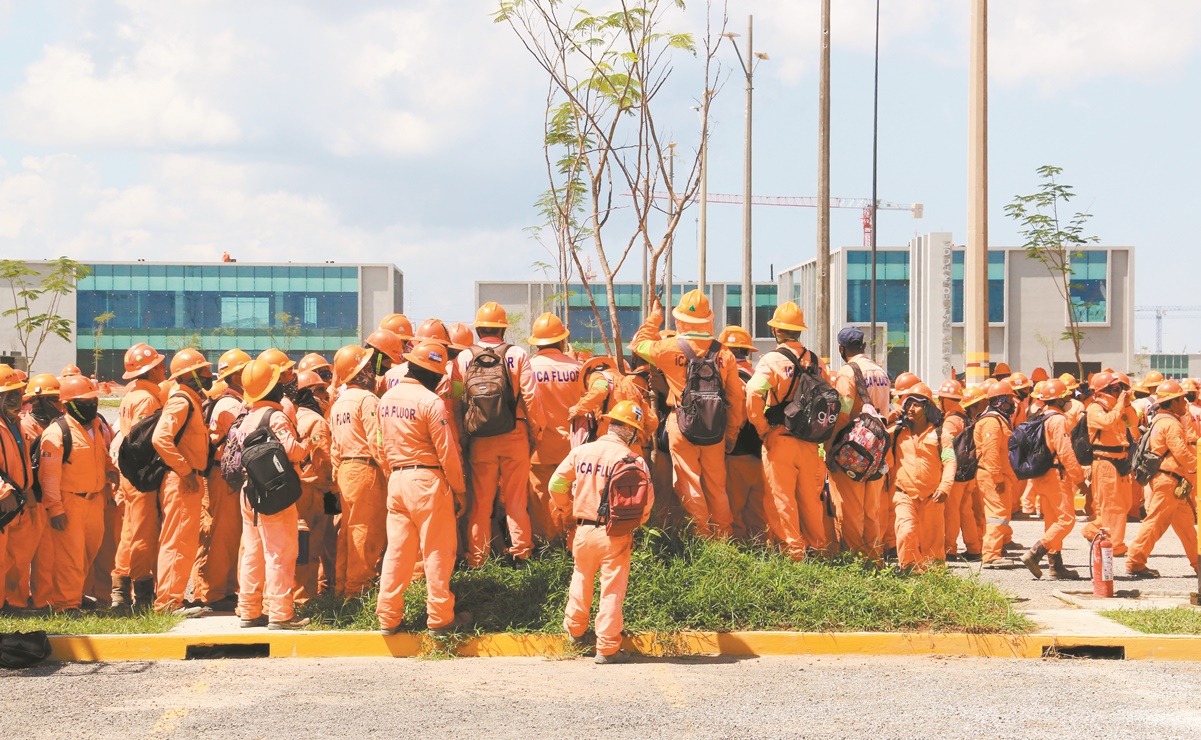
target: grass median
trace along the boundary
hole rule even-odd
[[[56,614],[32,616],[19,616],[0,614],[0,632],[17,632],[44,631],[53,635],[143,634],[163,634],[183,621],[183,617],[153,612],[141,612],[131,615],[124,615],[103,611],[98,611],[79,615]]]
[[[1102,616],[1125,626],[1146,634],[1189,635],[1201,635],[1201,610],[1189,607],[1131,609],[1111,610],[1100,612]]]
[[[629,587],[624,605],[625,625],[629,632],[772,630],[815,632],[926,632],[986,634],[1010,634],[1028,632],[1033,626],[997,586],[974,576],[960,577],[941,567],[914,575],[893,567],[879,570],[858,559],[794,563],[782,554],[759,548],[648,529],[642,532],[633,555]],[[452,580],[457,609],[473,612],[476,632],[561,633],[564,608],[572,570],[571,557],[561,549],[542,550],[520,569],[494,559],[478,570],[457,570]],[[318,598],[302,611],[313,619],[312,629],[379,629],[375,617],[375,594],[348,602],[330,597]],[[414,583],[406,593],[405,627],[411,630],[425,629],[424,583]]]

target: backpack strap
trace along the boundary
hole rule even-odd
[[[66,465],[69,461],[73,446],[73,439],[65,415],[56,418],[55,422],[60,428],[63,440],[62,443],[62,464]]]
[[[790,402],[797,383],[799,382],[799,374],[804,371],[800,364],[800,359],[787,347],[782,345],[768,353],[774,352],[781,355],[790,361],[793,366],[793,373],[789,387],[783,398],[777,398],[777,405]]]
[[[856,388],[856,392],[859,396],[861,405],[875,405],[870,403],[870,399],[866,387],[865,379],[862,370],[857,363],[849,360],[847,364],[851,366],[855,378]]]

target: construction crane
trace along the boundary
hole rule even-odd
[[[849,209],[862,209],[862,220],[864,231],[864,247],[870,247],[870,239],[873,228],[871,198],[846,198],[830,197],[830,208]],[[816,208],[819,200],[813,196],[752,196],[751,205]],[[876,210],[910,211],[915,219],[923,218],[923,204],[907,204],[876,200]],[[743,196],[734,194],[708,193],[706,200],[709,203],[739,205],[743,204]],[[669,193],[662,191],[655,191],[651,197],[661,200],[670,200]],[[683,201],[677,197],[677,202]]]
[[[1169,313],[1201,313],[1201,306],[1145,306],[1135,308],[1136,313],[1153,314],[1155,318],[1155,352],[1158,354],[1163,352],[1163,319]]]

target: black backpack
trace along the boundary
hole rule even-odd
[[[41,663],[51,656],[51,647],[46,631],[33,631],[26,633],[17,632],[0,634],[0,667],[7,669],[22,669]]]
[[[15,498],[17,505],[13,510],[7,513],[0,513],[0,533],[12,521],[19,517],[24,510],[27,503],[27,499],[23,491],[7,473],[6,471],[0,471],[0,479],[9,484],[13,490],[11,495]],[[3,436],[0,436],[0,459],[7,459],[7,454],[3,448]],[[20,434],[19,429],[17,434]]]
[[[978,457],[974,434],[975,421],[968,421],[965,415],[965,428],[954,437],[952,446],[956,457],[956,467],[955,482],[967,482],[975,479],[978,469]]]
[[[686,340],[677,337],[678,343],[687,361],[685,383],[676,409],[678,426],[685,439],[697,446],[712,446],[723,442],[727,428],[727,401],[717,360],[722,345],[713,339],[704,355],[698,356]]]
[[[740,430],[733,449],[729,454],[733,456],[751,456],[760,457],[763,443],[753,424],[747,420]],[[749,382],[752,375],[747,369],[739,367],[739,374],[744,383]]]
[[[266,515],[276,514],[290,507],[300,498],[302,491],[299,475],[290,461],[282,444],[270,426],[271,415],[282,412],[270,408],[263,416],[256,428],[244,437],[242,444],[241,460],[246,474],[246,483],[244,489],[249,505],[257,514]]]
[[[818,358],[812,351],[807,351],[810,362],[808,369],[802,367],[799,359],[786,346],[775,350],[793,363],[793,380],[785,396],[786,402],[782,399],[765,413],[766,420],[773,425],[783,425],[788,434],[804,441],[815,443],[826,443],[832,438],[840,406],[840,395],[821,374]],[[862,386],[862,375],[856,364],[852,363],[858,384]]]
[[[464,419],[464,429],[471,437],[490,437],[505,434],[516,428],[517,399],[508,367],[506,356],[511,344],[503,344],[495,346],[482,346],[475,348],[464,374],[464,392],[466,407]]]
[[[122,441],[118,450],[118,467],[121,474],[139,492],[154,492],[158,490],[167,471],[167,467],[152,443],[154,432],[162,413],[161,407],[152,414],[136,422]],[[174,435],[174,444],[178,444],[191,419],[193,412],[193,405],[185,394],[174,394],[188,401],[186,419]]]
[[[1048,472],[1055,463],[1054,454],[1047,444],[1044,427],[1049,414],[1044,413],[1017,426],[1014,430],[1008,444],[1010,464],[1019,480],[1028,480],[1040,477]]]
[[[1164,456],[1151,452],[1150,445],[1153,428],[1156,421],[1166,415],[1156,414],[1149,422],[1147,430],[1140,439],[1131,458],[1131,472],[1136,483],[1146,486],[1159,471],[1164,459]]]
[[[1094,459],[1093,444],[1095,440],[1089,432],[1087,408],[1071,431],[1071,445],[1078,462],[1083,466],[1090,466]]]
[[[43,499],[40,481],[40,455],[41,434],[30,443],[31,481],[30,490],[37,502],[41,503]],[[51,422],[59,425],[63,437],[62,450],[63,454],[62,461],[64,465],[69,462],[73,446],[73,439],[68,427],[65,416],[58,416]]]

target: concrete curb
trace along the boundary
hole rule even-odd
[[[1201,636],[1066,636],[1044,633],[1025,635],[745,632],[724,633],[688,632],[666,635],[645,633],[625,639],[625,649],[649,656],[708,655],[751,656],[808,655],[959,655],[1000,658],[1040,658],[1052,654],[1100,654],[1132,660],[1201,661]],[[86,662],[173,660],[225,657],[322,658],[349,657],[417,657],[437,646],[424,634],[403,633],[389,637],[373,632],[313,632],[208,635],[128,635],[52,636],[52,660]],[[466,639],[454,646],[456,655],[467,657],[554,657],[572,654],[562,636],[493,634]]]

